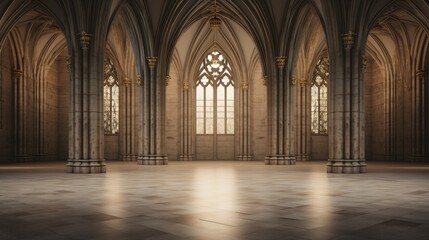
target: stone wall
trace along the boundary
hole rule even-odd
[[[1,59],[0,82],[1,86],[0,99],[0,146],[0,163],[5,163],[13,161],[14,145],[13,146],[14,138],[14,128],[13,117],[14,113],[13,109],[13,87],[12,82],[11,49],[7,41],[3,46],[0,55]]]

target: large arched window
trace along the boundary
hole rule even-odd
[[[231,75],[231,68],[224,56],[217,51],[213,51],[206,57],[200,66],[198,79],[196,82],[196,134],[234,134],[234,81]]]
[[[117,134],[119,130],[119,85],[117,72],[111,60],[106,59],[104,65],[104,130],[105,134]]]
[[[329,60],[327,57],[323,57],[318,61],[314,71],[312,80],[311,89],[311,129],[312,133],[317,134],[327,134],[328,120],[328,96]]]

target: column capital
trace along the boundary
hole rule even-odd
[[[285,66],[286,60],[287,58],[283,56],[278,56],[280,57],[275,57],[276,65],[279,68],[283,68]]]
[[[127,77],[125,77],[122,82],[122,84],[126,87],[132,86],[131,85],[131,79]]]
[[[13,71],[14,77],[15,80],[19,80],[22,76],[23,74],[22,70],[18,69],[14,69]]]
[[[367,62],[368,60],[366,56],[363,56],[361,60],[362,62],[362,66],[363,70],[365,70],[367,66]]]
[[[183,88],[186,92],[189,88],[189,81],[185,80],[183,83]]]
[[[88,49],[90,42],[90,41],[92,34],[87,33],[84,31],[82,31],[82,32],[78,34],[81,46],[82,49],[84,50]]]
[[[292,86],[296,85],[297,81],[297,77],[294,75],[293,75],[290,80],[290,83]]]
[[[167,75],[165,81],[165,85],[168,86],[171,79],[171,76]]]
[[[305,78],[301,78],[299,81],[299,85],[302,87],[305,87],[307,84],[307,80]]]
[[[346,50],[350,50],[353,46],[354,42],[354,38],[357,34],[351,31],[348,32],[344,34],[342,34],[343,41],[344,47]]]
[[[425,69],[421,69],[417,71],[416,74],[419,79],[424,79],[426,75]]]
[[[249,86],[249,85],[247,81],[242,81],[241,85],[243,90],[248,90]]]
[[[143,84],[142,78],[141,75],[138,75],[137,77],[136,84],[140,86]]]
[[[67,68],[68,71],[71,71],[71,57],[69,56],[67,56],[65,60],[66,60]]]
[[[157,63],[157,59],[159,58],[155,57],[151,56],[152,57],[148,57],[146,58],[148,63],[149,68],[153,68],[152,69],[156,67]]]

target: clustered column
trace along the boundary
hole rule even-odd
[[[365,134],[364,130],[365,126],[364,115],[365,112],[364,103],[363,75],[361,70],[362,64],[359,54],[358,48],[353,46],[354,42],[355,33],[349,32],[343,35],[344,54],[337,55],[334,67],[335,79],[331,79],[330,110],[330,115],[333,116],[330,120],[330,132],[329,136],[330,140],[330,158],[328,162],[327,169],[328,173],[366,173],[366,162],[364,157],[365,151]]]
[[[103,149],[104,151],[103,107],[103,100],[101,92],[103,92],[103,81],[100,80],[102,75],[97,63],[103,59],[98,59],[99,54],[91,51],[90,44],[91,35],[83,31],[79,34],[79,38],[81,49],[76,49],[75,56],[73,59],[72,72],[73,76],[70,80],[69,127],[69,158],[67,166],[67,172],[72,173],[105,173],[106,169]]]
[[[120,131],[120,136],[121,152],[120,159],[123,161],[136,161],[137,159],[136,151],[135,146],[136,125],[135,120],[135,86],[130,78],[125,77],[122,83],[121,93],[123,94],[123,102],[121,110],[121,120],[124,124],[121,124],[122,128]]]
[[[292,140],[293,138],[292,115],[292,104],[293,98],[291,88],[293,82],[289,80],[289,75],[284,76],[285,69],[286,57],[275,57],[277,69],[276,79],[272,81],[268,95],[269,115],[270,119],[268,124],[269,132],[269,154],[265,159],[265,164],[270,165],[291,165],[296,163]]]
[[[310,151],[311,129],[311,108],[308,107],[311,105],[311,98],[309,86],[310,86],[308,82],[305,78],[299,79],[299,85],[297,89],[296,88],[297,94],[297,108],[296,112],[297,116],[297,132],[296,136],[297,138],[296,147],[297,145],[296,152],[296,161],[306,161],[310,159]]]
[[[19,162],[23,162],[27,161],[29,157],[27,151],[27,142],[26,135],[27,137],[26,126],[26,116],[27,112],[26,105],[27,107],[26,100],[26,96],[25,92],[26,88],[22,70],[16,68],[13,73],[14,83],[14,107],[15,111],[14,116],[15,121],[14,125],[15,135],[15,159]]]
[[[244,160],[244,161],[254,159],[250,151],[250,123],[249,112],[250,108],[249,99],[249,85],[247,81],[243,81],[241,85],[240,98],[240,116],[239,147],[239,152],[240,154],[238,158],[240,160]]]
[[[180,127],[181,125],[180,134],[181,132],[180,151],[179,160],[188,161],[193,159],[192,132],[192,111],[192,101],[191,99],[192,95],[189,90],[189,83],[186,79],[183,83],[183,91],[181,95],[181,116],[180,120],[181,122]]]
[[[142,135],[143,145],[139,146],[143,148],[139,151],[139,155],[137,159],[137,163],[143,165],[168,165],[168,160],[163,151],[163,138],[162,129],[164,128],[163,97],[162,91],[165,91],[165,84],[158,80],[156,72],[157,61],[157,57],[148,57],[147,59],[149,70],[149,77],[147,80],[143,80],[141,88],[142,110],[142,114],[140,114],[141,128],[140,134]]]
[[[427,132],[427,109],[426,102],[425,81],[425,71],[422,69],[418,70],[415,76],[415,79],[412,84],[412,112],[413,110],[412,119],[412,157],[414,161],[424,161],[427,156],[425,153],[428,139]]]

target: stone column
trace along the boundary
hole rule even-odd
[[[296,161],[305,161],[310,160],[311,128],[311,96],[308,82],[305,78],[299,79],[299,85],[297,89],[296,88],[297,94],[297,126],[296,124],[297,129],[296,140],[297,138],[296,147],[297,145],[296,154]]]
[[[364,112],[365,114],[364,101],[363,74],[361,73],[362,64],[357,47],[353,48],[355,33],[349,32],[343,35],[344,54],[336,59],[334,67],[335,77],[332,81],[330,95],[330,114],[334,116],[329,119],[334,121],[328,123],[333,126],[329,127],[330,148],[330,158],[327,165],[327,173],[366,173],[366,162],[364,157],[365,151]]]
[[[426,135],[427,122],[426,115],[427,107],[425,104],[426,99],[425,92],[425,71],[422,69],[416,72],[415,79],[412,84],[411,95],[412,93],[412,117],[411,115],[412,120],[411,125],[412,123],[412,160],[420,162],[425,160],[425,147],[427,144],[426,142],[428,137]]]
[[[25,162],[29,160],[29,157],[27,151],[27,131],[26,116],[27,112],[26,95],[26,88],[22,70],[18,69],[14,69],[13,73],[14,85],[14,125],[15,147],[14,151],[15,155],[14,157],[16,162]]]
[[[249,113],[250,109],[249,94],[249,84],[247,81],[243,81],[240,87],[240,105],[239,109],[240,113],[240,125],[239,123],[240,128],[239,135],[240,133],[239,140],[239,154],[238,159],[244,161],[252,160],[253,156],[250,151],[250,122]]]
[[[157,57],[148,57],[147,59],[149,70],[149,79],[143,82],[143,92],[144,102],[143,111],[142,132],[144,140],[144,144],[142,154],[138,156],[137,163],[143,165],[168,165],[168,160],[163,151],[163,142],[164,133],[163,135],[164,122],[163,109],[165,109],[162,90],[165,90],[165,84],[158,80],[156,72],[157,61]]]
[[[134,103],[135,96],[134,93],[134,86],[130,78],[125,77],[122,82],[121,86],[122,104],[120,109],[121,113],[121,124],[120,122],[121,130],[119,133],[120,137],[120,160],[125,161],[136,161],[137,157],[135,149],[134,138],[135,134]]]
[[[104,156],[104,138],[103,115],[103,95],[102,66],[99,53],[91,51],[90,44],[91,35],[83,31],[78,35],[81,49],[76,49],[75,56],[72,60],[72,73],[73,77],[70,82],[69,125],[69,158],[67,168],[67,173],[102,173],[106,172]]]
[[[292,133],[291,119],[292,120],[291,102],[292,98],[291,89],[288,75],[284,76],[286,57],[280,56],[282,57],[276,57],[276,61],[277,71],[276,78],[269,87],[268,101],[269,113],[269,122],[268,126],[269,130],[269,154],[265,159],[265,164],[270,165],[291,165],[296,163],[295,157],[292,152],[292,144],[290,136]]]
[[[192,110],[192,95],[189,89],[189,80],[184,80],[183,83],[183,91],[181,97],[181,106],[180,127],[181,125],[180,134],[181,139],[180,144],[180,151],[179,160],[188,161],[193,160],[193,150],[192,131],[193,127],[192,122],[192,115],[193,117]]]

